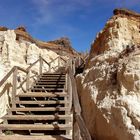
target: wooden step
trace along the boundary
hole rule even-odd
[[[45,73],[47,72],[43,73],[44,76],[44,74],[51,75],[65,75],[65,73]]]
[[[51,87],[55,87],[53,88],[58,87],[64,87],[64,85],[54,84],[56,85],[36,85],[34,86],[43,87],[48,87],[46,88]]]
[[[51,79],[49,78],[61,79],[65,79],[65,76],[42,76],[39,78],[46,78]]]
[[[45,85],[43,84],[48,85],[53,85],[51,84],[57,85],[55,84],[60,85],[64,85],[66,83],[64,82],[58,82],[60,81],[56,82],[52,81],[48,82],[42,82],[38,81],[37,83],[36,81],[36,84],[40,84],[41,86],[41,84]]]
[[[45,125],[47,124],[21,124],[23,125],[19,124],[1,124],[0,127],[1,130],[67,130],[71,129],[71,124],[55,124],[57,125],[53,124],[54,125],[49,124]]]
[[[72,117],[69,115],[7,115],[3,117],[3,119],[12,120],[64,120],[69,119]]]
[[[45,74],[41,75],[41,77],[65,77],[65,75],[48,75]]]
[[[55,136],[30,136],[16,135],[12,135],[8,136],[9,135],[5,136],[0,136],[0,140],[71,140],[70,136],[57,136],[59,135]]]
[[[19,111],[23,112],[32,111],[38,111],[36,112],[41,111],[66,111],[69,109],[66,107],[27,107],[25,108],[12,108],[8,110],[11,111]]]
[[[62,82],[65,83],[65,80],[58,80],[48,79],[46,80],[38,80],[37,83],[40,82],[50,83],[51,82],[58,83]]]
[[[16,101],[16,104],[65,104],[67,102],[63,101]]]
[[[57,80],[57,81],[61,80],[65,80],[65,77],[58,78],[54,77],[40,77],[39,80],[51,80],[49,79],[53,80]]]
[[[51,93],[47,93],[43,92],[45,93],[39,92],[31,92],[27,93],[16,95],[18,97],[63,97],[67,96],[67,93],[65,92],[59,92]]]
[[[60,91],[63,91],[64,88],[58,88],[60,87],[56,88],[51,88],[47,87],[49,88],[34,88],[30,90],[35,91],[58,91],[56,92]]]
[[[35,85],[39,86],[37,85],[44,86],[57,86],[55,85],[60,86],[64,86],[66,84],[64,83],[60,83],[62,84],[56,83],[43,83],[39,82],[35,84]]]

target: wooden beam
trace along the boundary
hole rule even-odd
[[[18,70],[16,66],[15,69],[13,73],[13,82],[12,95],[12,107],[16,107],[15,100],[16,100],[17,86],[17,74]]]

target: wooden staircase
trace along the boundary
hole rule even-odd
[[[76,62],[75,58],[70,58],[69,60],[65,60],[63,57],[59,56],[50,62],[48,62],[40,56],[38,57],[40,58],[33,63],[26,69],[24,69],[18,66],[14,66],[3,78],[0,82],[0,97],[5,94],[7,94],[9,99],[10,107],[7,111],[8,113],[3,117],[4,123],[0,125],[0,140],[92,140],[89,132],[82,117],[82,109],[80,105],[75,78],[74,79],[76,64],[78,67],[80,63],[81,65],[80,60],[78,66]],[[25,79],[21,82],[19,87],[18,85],[18,73],[24,73]],[[34,71],[32,68],[39,63],[39,67],[38,71]],[[58,66],[52,68],[52,64],[56,61],[58,61]],[[36,82],[32,85],[33,78],[37,78]],[[13,76],[12,80],[8,83],[8,78]],[[60,60],[66,64],[61,65]],[[18,92],[18,89],[20,89],[24,92]],[[47,64],[47,69],[45,68]],[[22,86],[25,84],[25,87]],[[53,71],[54,73],[50,73]],[[8,95],[11,94],[11,96]]]
[[[27,93],[16,95],[16,98],[14,107],[10,108],[7,115],[3,117],[5,123],[0,125],[0,129],[6,134],[9,133],[21,135],[30,136],[30,139],[32,135],[33,139],[37,138],[35,137],[40,137],[45,135],[46,138],[47,134],[49,137],[46,139],[51,140],[50,136],[52,136],[54,140],[55,139],[57,140],[61,139],[62,140],[67,138],[68,139],[72,139],[72,115],[68,107],[70,103],[68,99],[68,95],[65,89],[66,77],[64,73],[59,73],[51,74],[43,73],[39,78]],[[41,140],[43,139],[44,140],[43,137],[39,139]],[[15,138],[10,137],[13,139]],[[7,139],[10,140],[12,139]],[[0,139],[1,140],[1,136]]]

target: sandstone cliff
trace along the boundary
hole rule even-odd
[[[99,140],[140,140],[140,46],[140,15],[131,11],[123,9],[116,9],[114,12],[114,16],[107,22],[104,28],[97,36],[91,47],[91,49],[88,62],[84,71],[82,75],[81,73],[77,78],[78,91],[82,108],[82,113],[85,120],[87,126],[93,138]]]

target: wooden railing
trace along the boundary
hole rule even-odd
[[[58,59],[58,65],[55,69],[60,67],[60,60],[64,61],[66,64],[66,60],[60,56],[59,56],[50,62],[48,63],[45,59],[40,56],[38,57],[40,58],[33,63],[26,69],[20,68],[22,67],[15,66],[12,68],[0,82],[0,87],[2,87],[3,88],[1,92],[0,93],[0,97],[4,94],[6,90],[9,91],[12,86],[12,107],[15,107],[15,98],[17,93],[17,89],[21,88],[23,84],[27,83],[26,84],[26,89],[23,91],[25,92],[29,91],[31,86],[30,82],[31,78],[38,77],[43,73],[43,63],[47,64],[49,68],[48,67],[48,72],[51,72],[52,68],[54,72],[54,68],[52,67],[51,66],[52,63]],[[26,73],[26,75],[25,79],[21,82],[19,88],[17,85],[18,79],[17,81],[18,73],[19,71],[23,72],[25,75]],[[39,64],[39,68],[38,72],[37,72],[33,70],[32,71],[32,67],[36,65],[38,62]],[[12,77],[10,76],[13,76],[13,80],[12,80],[11,84],[7,84],[6,81],[7,83],[8,78]],[[32,72],[32,74],[35,74],[31,76],[30,76]]]
[[[75,63],[73,59],[72,61],[70,61],[68,66],[67,69],[67,75],[68,73],[67,80],[67,91],[69,96],[69,100],[72,101],[72,104],[69,105],[69,110],[73,110],[74,115],[73,126],[73,140],[81,140],[82,137],[82,140],[92,140],[89,132],[82,117],[81,112],[81,108],[78,95],[77,90],[76,82],[74,77],[75,73]]]
[[[49,63],[44,59],[40,56],[39,59],[29,66],[26,70],[20,67],[16,66],[14,66],[0,82],[0,87],[4,86],[5,83],[11,75],[13,75],[13,79],[12,84],[8,87],[12,87],[12,106],[14,109],[15,105],[15,99],[17,92],[17,79],[18,71],[21,71],[26,74],[26,78],[21,84],[19,87],[26,82],[26,92],[30,90],[30,79],[34,77],[35,76],[40,76],[43,72],[43,63],[47,64],[49,68],[47,72],[51,72],[52,68],[55,72],[56,68],[61,68],[60,61],[60,60],[64,61],[66,70],[66,85],[65,89],[68,93],[68,99],[70,103],[68,107],[69,107],[69,111],[70,113],[72,109],[74,114],[73,133],[73,140],[80,140],[82,137],[82,140],[91,140],[91,137],[87,128],[82,117],[81,112],[81,107],[79,101],[77,90],[76,82],[74,77],[75,73],[75,60],[71,58],[70,59],[66,61],[65,59],[60,56],[59,56],[50,62]],[[32,67],[36,65],[38,62],[39,64],[39,72],[36,72],[32,70]],[[58,58],[58,66],[55,68],[51,66]],[[5,89],[0,93],[0,98],[4,93]],[[32,73],[36,74],[34,76],[30,76],[31,72]],[[80,133],[77,133],[78,132]]]

